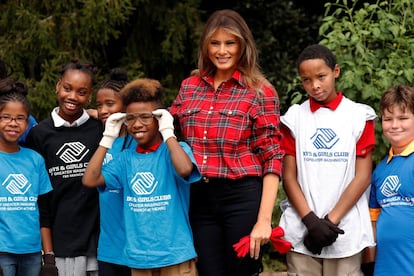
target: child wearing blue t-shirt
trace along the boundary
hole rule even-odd
[[[398,85],[385,91],[380,100],[380,108],[383,134],[391,146],[389,153],[378,165],[374,171],[372,177],[371,190],[369,203],[371,218],[376,239],[376,247],[374,276],[387,275],[409,275],[413,274],[414,254],[414,208],[414,92],[414,87]]]
[[[42,263],[39,211],[37,202],[38,196],[50,192],[52,188],[45,165],[43,157],[35,151],[20,146],[18,141],[29,125],[29,104],[24,93],[21,93],[20,88],[25,88],[25,85],[20,85],[13,80],[7,79],[12,82],[7,92],[1,88],[0,101],[0,216],[0,266],[4,276],[38,276],[40,272]]]
[[[124,221],[122,212],[123,208],[123,196],[122,189],[117,189],[99,186],[100,230],[97,255],[99,271],[99,276],[131,276],[131,269],[125,265],[125,255],[123,251],[125,244],[125,232]],[[120,68],[116,68],[111,71],[109,78],[102,82],[98,88],[96,94],[97,113],[98,117],[104,124],[110,115],[115,113],[124,111],[124,107],[119,92],[128,82],[127,72]],[[136,146],[136,142],[126,131],[126,127],[123,127],[114,142],[111,149],[107,151],[104,161],[104,165],[112,161],[122,151],[128,148],[134,149]]]
[[[194,260],[196,256],[188,216],[190,184],[199,180],[201,177],[190,149],[186,143],[178,142],[174,134],[173,118],[167,110],[162,109],[162,87],[158,81],[149,79],[137,79],[124,87],[121,92],[121,97],[127,113],[114,113],[107,119],[102,139],[98,148],[90,161],[83,177],[84,185],[90,187],[105,185],[110,188],[123,189],[123,212],[125,223],[126,239],[125,252],[128,266],[132,268],[131,272],[132,276],[149,275],[154,272],[171,275],[196,275]],[[117,155],[115,159],[102,168],[102,163],[108,150],[117,136],[123,123],[127,126],[127,131],[137,142],[138,146],[134,149],[127,149]]]

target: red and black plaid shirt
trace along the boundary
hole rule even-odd
[[[182,133],[192,149],[202,176],[234,179],[238,179],[247,176],[263,176],[267,173],[281,174],[281,161],[283,157],[283,153],[280,148],[280,142],[281,136],[279,127],[280,117],[279,101],[277,93],[270,83],[262,86],[263,95],[259,98],[253,89],[247,87],[243,82],[240,71],[235,70],[231,79],[221,84],[215,92],[212,76],[193,76],[186,79],[182,82],[179,94],[173,103],[170,111],[179,121]]]

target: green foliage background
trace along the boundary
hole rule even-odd
[[[54,94],[59,68],[73,59],[93,62],[101,69],[97,76],[97,82],[101,81],[113,67],[125,67],[132,78],[144,76],[159,79],[167,91],[165,101],[166,105],[170,104],[177,94],[180,83],[196,66],[196,56],[200,32],[207,17],[216,9],[231,8],[242,14],[251,28],[256,40],[260,55],[260,63],[265,73],[277,89],[282,100],[287,99],[287,85],[295,75],[294,60],[302,48],[317,41],[319,24],[321,16],[301,5],[300,0],[293,1],[287,0],[272,1],[258,0],[232,1],[171,0],[167,1],[129,0],[60,0],[52,1],[30,0],[2,0],[0,6],[0,57],[10,64],[14,69],[13,77],[26,81],[30,87],[29,98],[31,102],[33,115],[39,120],[45,118],[56,103]],[[282,109],[288,105],[282,104]]]
[[[282,115],[291,104],[303,101],[306,97],[299,80],[296,69],[296,57],[307,45],[320,42],[333,50],[341,67],[341,74],[336,87],[353,100],[371,105],[378,111],[378,105],[382,92],[396,84],[413,85],[414,71],[414,2],[410,0],[377,0],[365,1],[349,0],[317,1],[295,0],[231,0],[227,1],[205,0],[59,0],[53,1],[31,0],[1,0],[0,5],[0,58],[9,63],[14,69],[12,77],[26,82],[30,86],[29,96],[33,115],[39,120],[46,118],[56,103],[54,90],[58,77],[58,70],[72,59],[95,62],[99,69],[96,81],[101,82],[113,67],[122,67],[128,70],[131,79],[144,76],[160,80],[166,90],[165,105],[169,105],[176,95],[181,81],[196,67],[196,56],[200,32],[207,17],[215,10],[225,8],[235,9],[245,18],[253,33],[259,50],[259,61],[263,71],[279,92]],[[283,258],[269,247],[265,255],[267,270],[284,270]],[[376,126],[377,145],[374,157],[375,164],[387,153],[388,145],[381,133],[379,122]],[[280,213],[278,205],[284,194],[280,188],[274,216],[274,225],[278,224]]]
[[[337,0],[325,4],[326,10],[319,31],[321,39],[320,43],[333,50],[337,58],[337,62],[341,67],[341,74],[337,84],[337,89],[343,91],[346,96],[359,102],[365,103],[373,107],[379,116],[379,101],[383,92],[389,88],[399,84],[414,86],[414,2],[410,0],[399,0],[395,1],[383,0],[378,0],[372,3],[354,0]],[[388,143],[381,133],[381,125],[379,120],[376,126],[377,145],[373,157],[376,164],[388,153]],[[294,96],[293,102],[299,102],[303,100],[305,93],[300,89],[299,78],[290,84]]]

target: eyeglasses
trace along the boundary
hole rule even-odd
[[[11,117],[13,116],[7,115],[0,115],[0,121],[3,123],[11,123],[13,120],[17,122],[15,123],[22,124],[26,122],[28,118],[25,116]]]
[[[137,120],[144,125],[148,125],[152,124],[155,116],[151,113],[127,113],[125,119],[124,124],[127,125],[133,125],[136,121]]]

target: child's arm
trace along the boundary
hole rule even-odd
[[[373,275],[373,274],[375,263],[376,247],[367,247],[363,250],[362,255],[362,260],[361,269],[365,276],[366,275]],[[376,221],[372,221],[372,226],[374,235],[374,239],[376,242]]]
[[[90,160],[83,176],[82,179],[83,184],[88,187],[96,187],[104,184],[105,182],[101,172],[102,170],[102,165],[108,148],[111,148],[114,141],[119,134],[119,132],[122,126],[125,115],[124,113],[114,113],[108,117],[105,126],[105,130],[102,138],[99,144],[99,146]]]
[[[158,120],[159,126],[159,130],[169,150],[174,168],[181,177],[186,177],[190,175],[193,169],[193,165],[190,158],[182,148],[179,144],[174,133],[173,117],[167,110],[163,109],[159,109],[152,112]]]
[[[47,227],[41,227],[40,229],[42,241],[42,247],[45,255],[46,254],[53,253],[53,247],[52,238],[51,229]]]
[[[283,162],[283,186],[288,198],[290,202],[298,213],[301,218],[302,218],[310,212],[312,211],[309,206],[307,202],[300,186],[297,180],[297,169],[296,158],[291,155],[285,155]]]
[[[102,170],[102,166],[105,156],[106,156],[107,148],[102,146],[99,146],[90,160],[82,178],[83,185],[87,187],[95,187],[103,185],[105,182],[101,172]]]
[[[356,203],[366,190],[370,184],[371,180],[372,166],[372,153],[370,152],[363,157],[361,156],[357,156],[356,161],[356,167],[355,176],[347,187],[342,194],[340,198],[333,209],[329,213],[329,218],[333,223],[337,224],[347,213]]]
[[[173,165],[178,175],[179,175],[184,178],[189,176],[191,173],[193,169],[193,164],[190,158],[180,145],[177,140],[176,138],[171,138],[166,141],[167,146],[170,152],[171,157]]]

